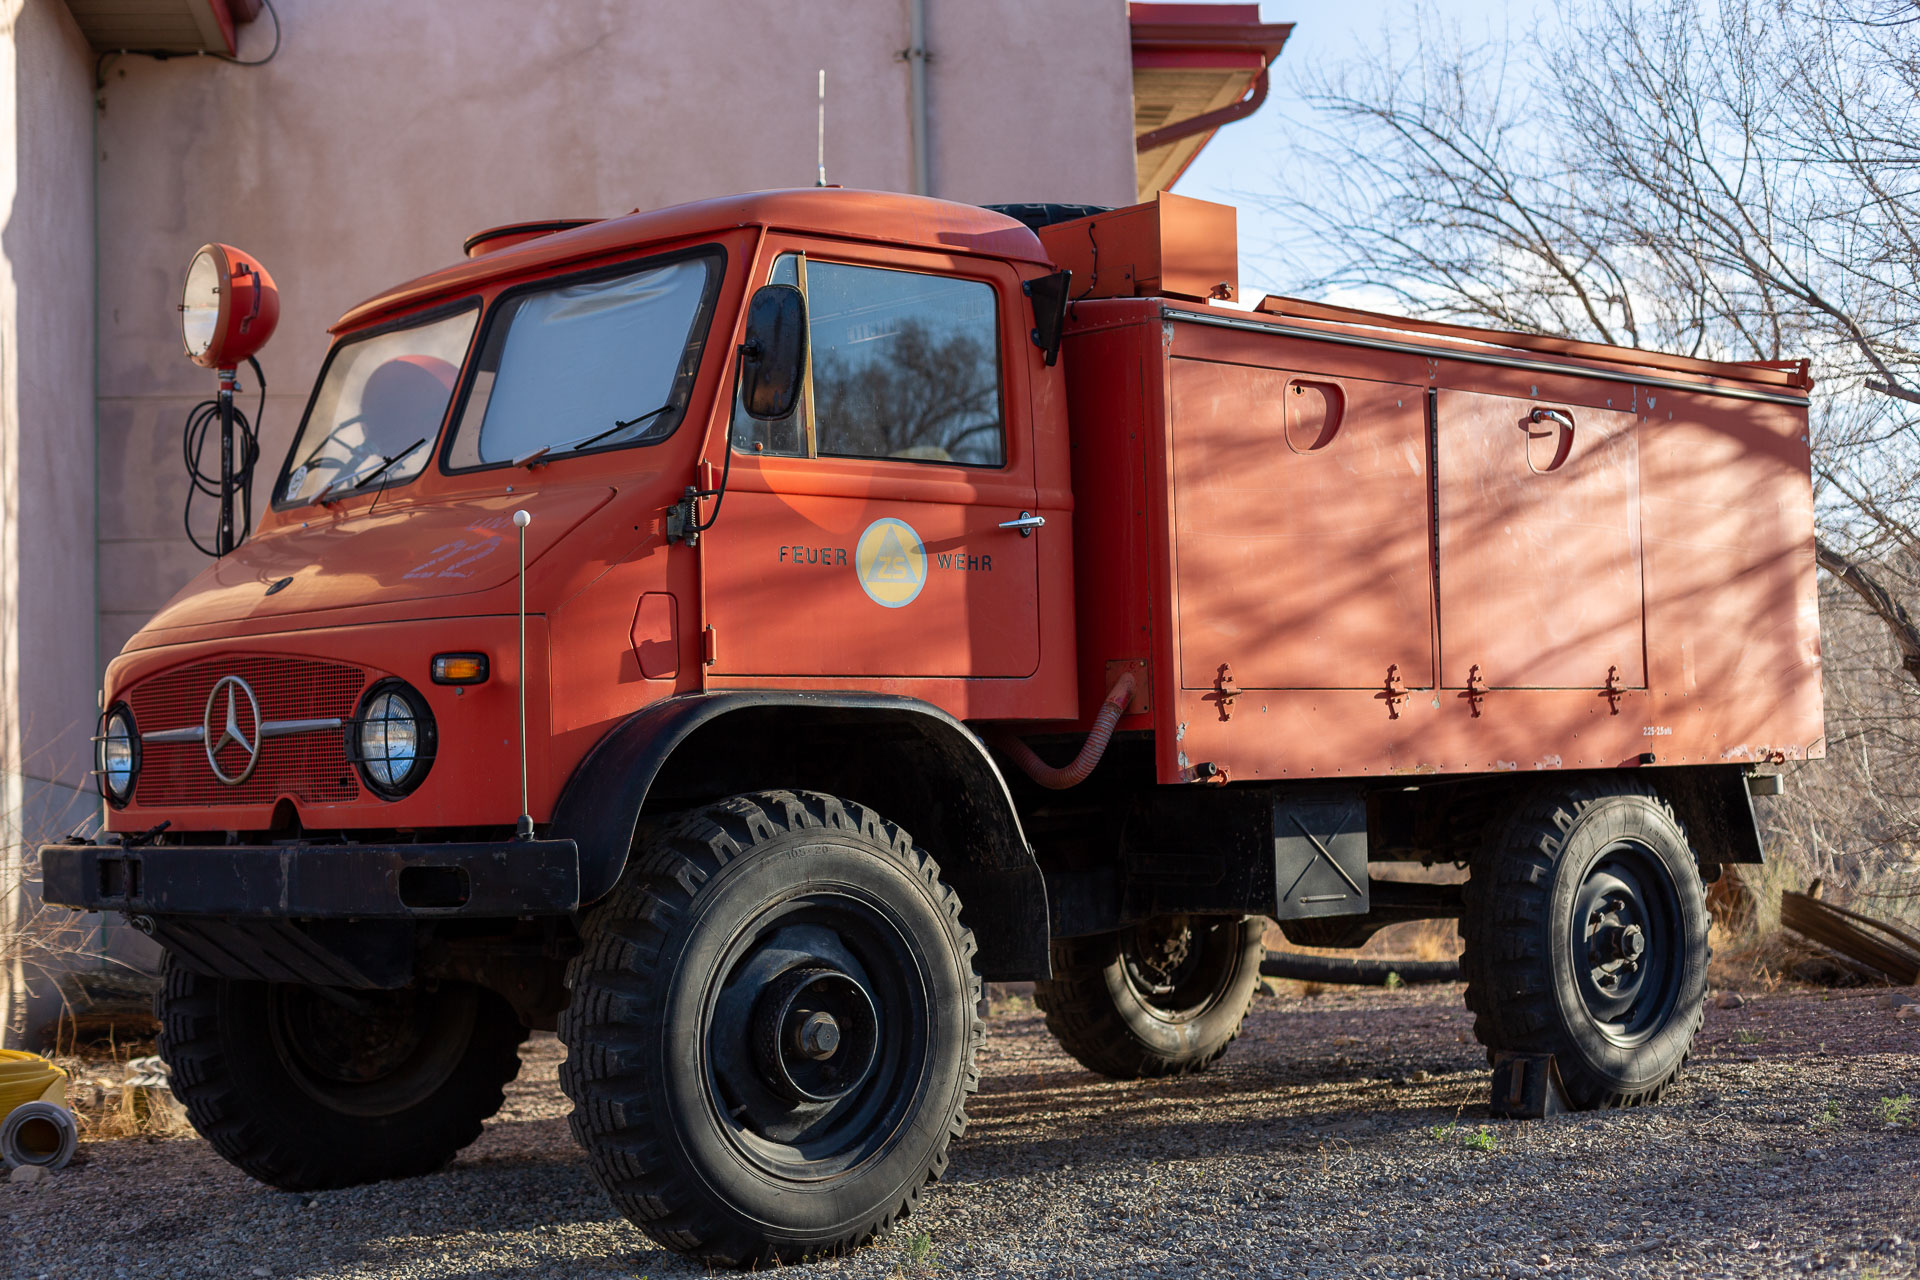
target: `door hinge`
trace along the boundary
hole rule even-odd
[[[1385,701],[1389,712],[1389,719],[1399,719],[1399,705],[1408,700],[1409,694],[1399,675],[1397,664],[1390,664],[1383,684],[1382,691],[1373,695],[1376,699]]]
[[[1459,696],[1468,700],[1472,718],[1481,717],[1481,705],[1487,694],[1487,684],[1480,675],[1480,667],[1476,664],[1471,667],[1466,680],[1466,688]]]
[[[1222,663],[1218,668],[1212,693],[1204,696],[1204,700],[1215,701],[1222,722],[1232,719],[1232,704],[1242,691],[1236,685],[1230,664]]]
[[[1617,666],[1610,666],[1603,690],[1597,695],[1608,700],[1610,705],[1610,714],[1618,716],[1619,712],[1620,702],[1624,695],[1624,690]]]
[[[717,631],[714,624],[709,623],[705,627],[702,634],[703,656],[703,665],[712,666],[717,662]]]

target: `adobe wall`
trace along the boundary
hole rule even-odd
[[[61,0],[0,0],[0,314],[0,957],[0,1033],[13,1043],[23,1024],[22,982],[30,977],[7,938],[38,902],[37,893],[21,893],[21,845],[64,832],[98,807],[88,776],[96,690],[95,638],[88,622],[95,612],[93,263],[91,134],[93,57]]]

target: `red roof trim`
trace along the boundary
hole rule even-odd
[[[1205,68],[1247,71],[1251,95],[1223,109],[1184,121],[1174,121],[1143,136],[1154,139],[1145,149],[1169,144],[1196,133],[1205,135],[1175,174],[1176,183],[1221,126],[1251,114],[1265,99],[1267,67],[1280,55],[1294,24],[1261,24],[1257,4],[1128,4],[1132,36],[1132,54],[1134,70]]]
[[[1161,62],[1157,65],[1249,66],[1248,54],[1261,59],[1255,66],[1265,66],[1278,57],[1293,28],[1293,23],[1261,24],[1257,5],[1215,5],[1130,3],[1129,10],[1135,65],[1141,67],[1143,53],[1153,58],[1178,57],[1177,61]]]

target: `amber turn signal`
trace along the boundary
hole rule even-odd
[[[489,663],[486,655],[477,653],[450,653],[433,656],[431,667],[431,678],[434,683],[446,685],[471,685],[485,682],[489,675]]]

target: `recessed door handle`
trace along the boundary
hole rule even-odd
[[[1035,529],[1042,527],[1046,524],[1045,517],[1022,510],[1021,515],[1015,519],[998,523],[998,529],[1017,530],[1023,538],[1030,537]]]

